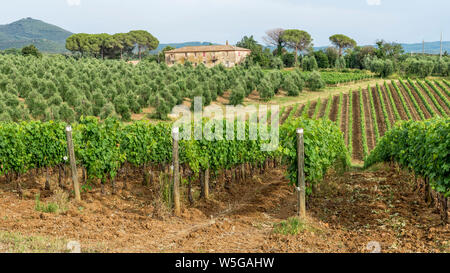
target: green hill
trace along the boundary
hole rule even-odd
[[[49,24],[42,21],[30,18],[26,18],[6,25],[0,25],[0,49],[2,50],[10,48],[21,48],[32,43],[40,50],[44,52],[55,53],[59,53],[68,52],[65,48],[65,41],[72,33],[54,25]]]

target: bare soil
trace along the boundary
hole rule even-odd
[[[393,107],[396,105],[391,105],[387,92],[388,91],[384,88],[384,84],[383,86],[381,86],[380,85],[383,96],[383,99],[386,106],[386,111],[387,109],[388,116],[390,123],[390,124],[394,125],[396,121],[395,122],[395,117]]]
[[[425,117],[425,119],[428,119],[432,117],[431,115],[426,108],[421,99],[413,87],[407,82],[406,83],[407,87],[408,86],[412,93],[419,106],[423,113]]]
[[[359,92],[355,91],[352,97],[353,101],[352,105],[353,109],[353,135],[352,140],[353,150],[353,154],[352,158],[360,161],[364,159],[364,157],[362,143],[361,114],[359,100]]]
[[[377,89],[374,86],[372,89],[372,94],[374,102],[375,110],[377,118],[378,127],[380,136],[384,136],[385,132],[386,132],[387,128],[381,105],[380,100]]]
[[[397,107],[398,112],[402,120],[408,120],[408,115],[407,115],[400,98],[399,95],[396,90],[392,84],[389,84],[394,101]]]
[[[402,85],[399,83],[398,82],[398,86],[404,97],[409,107],[411,115],[412,115],[414,120],[421,120],[420,116],[415,108],[413,103],[409,95]]]
[[[308,116],[309,118],[313,118],[313,117],[317,103],[317,100],[315,101],[310,104],[310,108],[308,110]]]
[[[425,98],[428,103],[431,107],[434,112],[435,112],[437,116],[442,116],[442,115],[438,109],[437,109],[435,105],[431,99],[428,95],[426,91],[418,84],[416,82],[416,85],[422,94]]]
[[[328,101],[328,99],[323,100],[321,102],[321,106],[319,110],[319,112],[317,118],[319,119],[323,117],[325,113],[326,108]]]
[[[339,96],[334,96],[333,98],[332,107],[330,113],[330,117],[329,117],[334,123],[337,119],[339,103]]]
[[[349,107],[349,98],[348,94],[344,94],[343,97],[342,113],[341,122],[341,130],[344,134],[345,142],[348,146],[348,139],[349,141],[348,134],[348,125]]]
[[[373,150],[376,144],[376,137],[374,132],[373,121],[374,123],[372,116],[371,117],[370,103],[368,95],[368,90],[363,90],[362,95],[363,93],[363,98],[364,109],[365,119],[366,125],[365,123],[366,131],[367,141],[369,152]]]
[[[314,196],[308,199],[308,217],[297,235],[283,235],[274,232],[274,225],[295,215],[296,198],[284,175],[285,169],[271,169],[246,181],[232,184],[229,191],[223,188],[215,189],[209,200],[197,200],[194,207],[184,203],[182,217],[172,217],[168,208],[166,216],[155,212],[163,210],[156,207],[152,187],[144,187],[136,175],[129,178],[127,190],[122,190],[116,195],[109,194],[109,187],[103,196],[97,186],[83,194],[83,202],[78,204],[71,202],[67,212],[58,214],[38,212],[34,209],[35,203],[32,196],[20,198],[13,190],[13,185],[2,180],[0,184],[0,232],[19,232],[23,236],[43,236],[47,238],[76,240],[81,243],[82,251],[109,252],[319,252],[369,252],[366,245],[373,240],[380,243],[382,252],[450,252],[450,233],[448,225],[442,225],[439,215],[422,200],[420,193],[414,191],[412,176],[398,169],[383,165],[366,172],[355,170],[343,174],[329,173]],[[32,194],[41,193],[41,202],[53,200],[43,189],[43,179],[23,181],[24,190]],[[9,251],[8,245],[1,241],[0,250]]]

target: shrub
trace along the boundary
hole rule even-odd
[[[259,93],[261,99],[268,100],[272,98],[275,94],[273,90],[275,90],[274,89],[271,83],[268,79],[263,79],[258,86],[257,89]]]
[[[242,104],[243,101],[245,96],[245,91],[244,87],[240,84],[237,84],[232,90],[230,97],[230,104],[235,106],[241,104]]]
[[[42,57],[42,55],[37,48],[33,45],[29,45],[22,48],[21,52],[23,56],[27,56]]]
[[[314,56],[305,56],[302,61],[302,66],[303,70],[308,71],[313,71],[318,69],[318,65],[316,60]]]
[[[309,76],[306,83],[308,88],[313,91],[321,89],[325,87],[325,83],[320,74],[318,71],[313,71]]]
[[[291,73],[290,75],[286,76],[285,80],[284,78],[283,89],[287,92],[289,96],[297,96],[299,93],[299,89],[296,84],[296,82],[293,75],[292,77]]]
[[[433,71],[434,67],[434,63],[432,61],[426,60],[418,60],[414,58],[409,58],[405,61],[404,66],[405,73],[409,76],[416,76],[422,78],[424,78],[431,75]]]
[[[128,100],[126,95],[118,95],[114,100],[115,111],[120,115],[124,121],[128,121],[132,118],[131,117],[130,109],[128,105]]]

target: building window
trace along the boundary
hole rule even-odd
[[[239,56],[241,56],[241,52],[239,50],[238,55]]]
[[[206,57],[206,52],[203,52],[203,57]]]
[[[188,53],[185,53],[185,57],[187,58],[188,57]]]

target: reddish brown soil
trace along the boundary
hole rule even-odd
[[[364,158],[362,143],[361,119],[361,114],[359,100],[359,92],[354,91],[352,97],[353,101],[352,105],[353,111],[353,125],[352,123],[353,129],[353,135],[352,139],[353,145],[353,154],[352,158],[358,160],[363,160]]]
[[[398,112],[402,120],[408,120],[408,117],[402,103],[398,93],[392,84],[389,84],[390,89],[395,103],[397,107]]]
[[[416,92],[414,88],[407,82],[406,83],[406,84],[411,91],[414,97],[423,113],[426,119],[428,119],[432,117],[431,115],[426,108],[423,103],[421,99],[417,93]]]
[[[317,118],[319,119],[323,117],[325,113],[326,108],[328,101],[328,99],[324,99],[326,100],[322,100],[321,103],[321,104]]]
[[[363,90],[362,94],[363,94],[364,113],[365,115],[365,122],[367,141],[369,151],[373,150],[376,144],[376,139],[373,126],[373,119],[371,115],[370,104],[369,98],[368,95],[368,90]]]
[[[267,173],[231,185],[230,190],[220,189],[213,191],[209,201],[197,200],[194,206],[183,203],[182,217],[172,217],[170,211],[165,214],[157,213],[155,197],[153,187],[142,187],[139,177],[131,177],[127,187],[131,190],[122,190],[116,195],[110,195],[110,186],[106,188],[107,195],[102,195],[96,186],[82,195],[83,202],[76,204],[72,202],[68,211],[61,214],[35,212],[33,195],[37,193],[46,196],[42,180],[23,181],[25,198],[19,198],[12,185],[0,180],[0,231],[20,233],[25,236],[37,235],[79,241],[83,251],[116,252],[325,252],[368,252],[367,244],[372,241],[380,242],[382,252],[450,252],[450,227],[441,225],[440,216],[425,204],[419,194],[412,190],[413,176],[384,166],[373,172],[353,171],[339,175],[330,173],[321,184],[316,194],[308,199],[308,217],[303,229],[296,235],[283,235],[274,233],[273,225],[295,215],[296,197],[284,174],[284,169],[270,169]],[[42,202],[51,201],[51,197],[41,197]]]
[[[380,136],[383,137],[387,129],[385,119],[383,114],[381,105],[380,100],[377,89],[374,86],[372,89],[372,94],[375,108],[377,119],[378,127]]]
[[[337,119],[338,112],[339,100],[339,96],[334,96],[333,98],[332,107],[330,113],[330,117],[329,117],[334,123]]]
[[[381,90],[383,95],[383,99],[386,106],[386,108],[388,115],[389,120],[392,125],[394,125],[396,121],[395,122],[395,117],[393,107],[394,107],[390,102],[386,89],[385,90],[384,86],[381,86]]]
[[[404,97],[409,107],[411,115],[412,115],[414,120],[421,120],[420,116],[415,108],[413,103],[409,95],[402,85],[399,83],[398,82],[398,86]]]
[[[349,98],[348,94],[344,94],[343,97],[342,113],[341,122],[341,130],[344,134],[345,142],[348,146],[348,126],[349,102]]]
[[[313,101],[315,102],[312,102],[309,109],[308,110],[308,116],[309,118],[313,118],[313,117],[317,103],[317,101]]]

